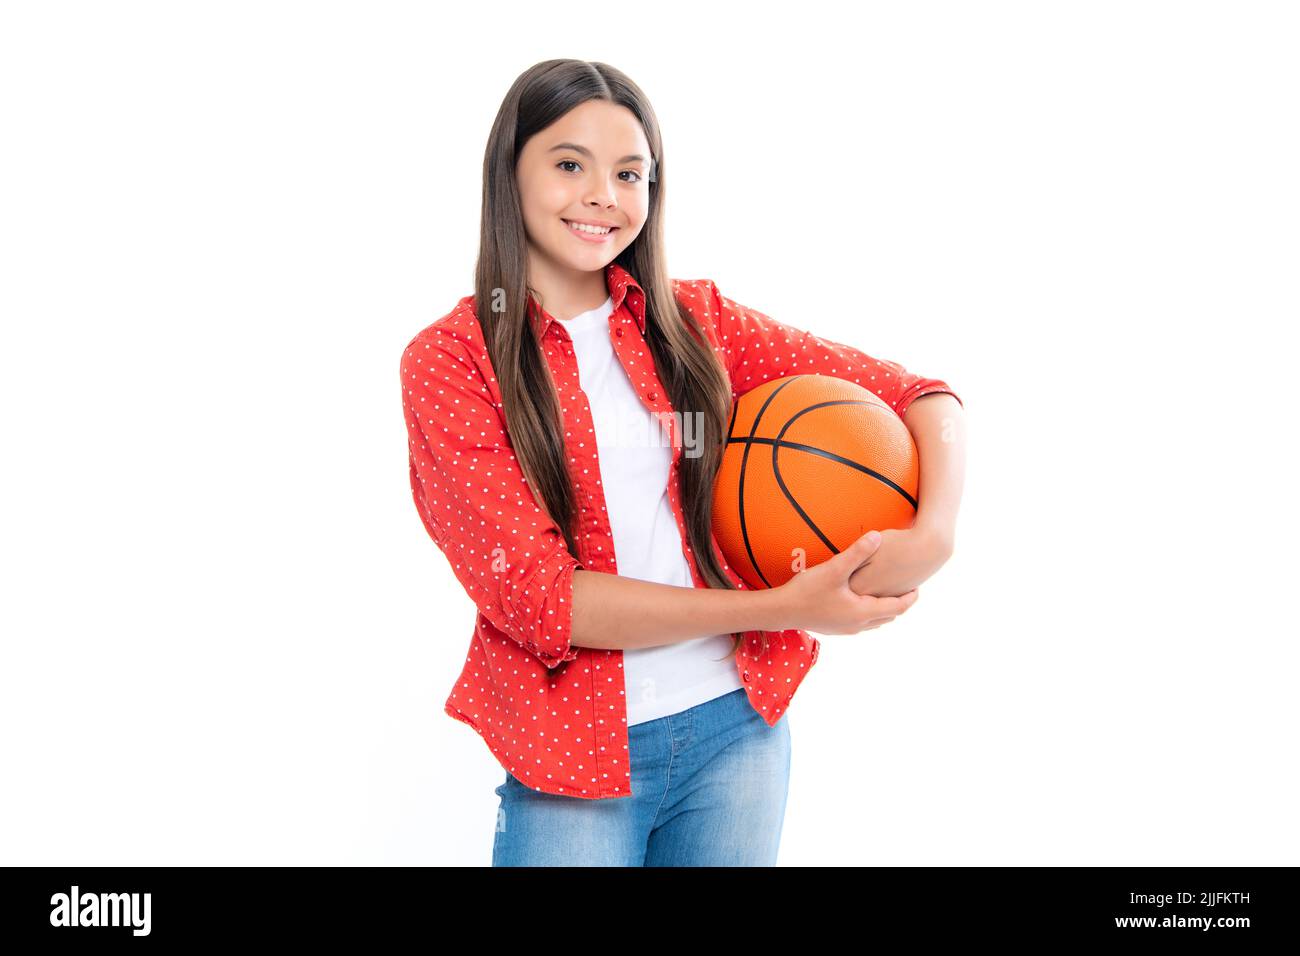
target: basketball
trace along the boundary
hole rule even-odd
[[[713,531],[723,556],[749,587],[777,588],[800,570],[815,566],[846,548],[870,530],[910,529],[916,516],[920,461],[909,429],[888,404],[862,386],[830,376],[803,374],[772,380],[740,396],[734,404],[713,495]]]

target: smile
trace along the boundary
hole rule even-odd
[[[563,219],[569,230],[579,238],[588,241],[602,242],[608,240],[618,227],[600,227],[576,224]]]

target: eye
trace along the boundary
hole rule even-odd
[[[570,160],[564,160],[557,163],[557,168],[561,168],[566,172],[572,172],[576,171],[564,167],[572,166],[580,168],[580,164],[576,161]],[[626,173],[630,173],[636,179],[624,179],[623,182],[634,184],[640,182],[642,178],[641,174],[634,170],[624,170],[619,174]]]

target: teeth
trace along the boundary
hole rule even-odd
[[[566,220],[569,227],[576,230],[599,235],[607,234],[610,230],[610,227],[597,227],[574,223]]]

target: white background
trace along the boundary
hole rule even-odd
[[[3,864],[487,864],[503,771],[474,732],[441,712],[469,645],[474,609],[420,523],[409,491],[398,365],[408,339],[472,291],[484,143],[501,98],[520,71],[552,56],[605,61],[628,73],[650,96],[666,139],[670,275],[713,279],[735,301],[948,382],[964,400],[971,444],[955,555],[905,616],[873,633],[831,638],[790,711],[794,764],[781,864],[1293,865],[1298,863],[1294,447],[1292,367],[1300,246],[1297,20],[1288,3],[1090,3],[560,5],[339,3],[6,3],[0,16],[0,267],[3,277],[3,660],[0,672]]]

